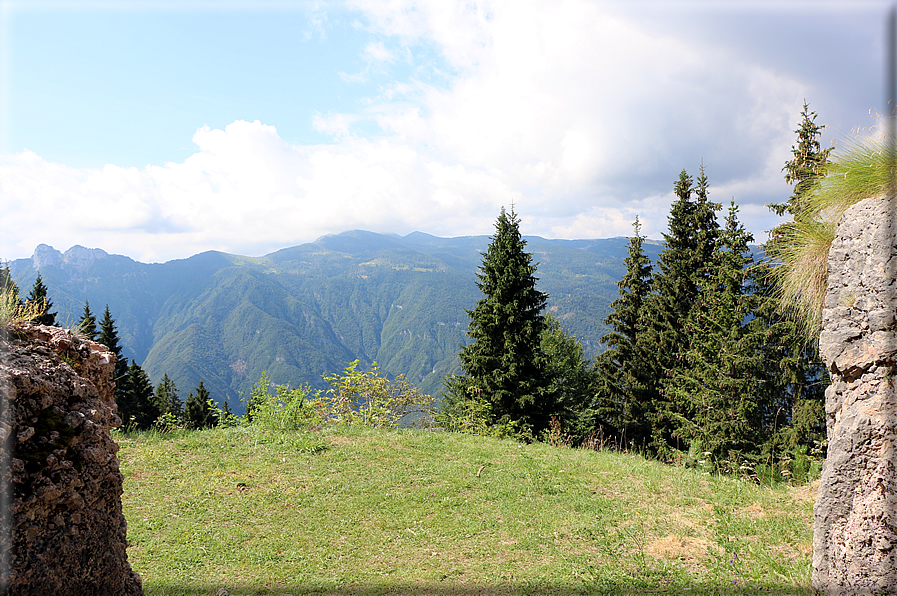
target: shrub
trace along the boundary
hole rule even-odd
[[[308,385],[292,388],[287,385],[279,385],[275,386],[269,381],[266,371],[263,371],[259,380],[253,388],[247,406],[247,420],[255,424],[275,430],[297,430],[306,428],[318,422],[319,418],[313,403],[320,400],[321,392],[312,390]]]
[[[323,376],[331,388],[323,395],[319,394],[314,402],[319,415],[323,419],[337,424],[358,425],[383,428],[394,428],[404,421],[427,425],[431,423],[434,407],[434,400],[413,386],[402,374],[391,381],[381,373],[375,362],[371,371],[361,371],[357,369],[359,360],[352,361],[341,375]]]

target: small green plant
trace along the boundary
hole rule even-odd
[[[6,286],[0,295],[0,327],[6,327],[10,325],[24,325],[32,322],[46,311],[46,301],[34,303],[28,301],[20,302],[17,291],[14,286]]]
[[[386,428],[393,428],[413,417],[418,425],[431,425],[435,405],[433,398],[414,387],[402,374],[391,380],[385,377],[375,362],[371,371],[359,371],[357,360],[350,363],[341,375],[323,376],[331,388],[325,394],[317,396],[314,403],[321,418],[331,423]]]
[[[185,428],[184,424],[171,412],[166,412],[158,417],[153,424],[153,429],[162,434],[169,433],[176,430]]]
[[[298,430],[313,426],[320,421],[315,405],[321,400],[321,392],[313,390],[307,385],[292,389],[287,385],[273,385],[267,376],[267,372],[263,371],[259,380],[252,389],[247,407],[247,419],[253,423],[274,430]],[[230,414],[232,418],[238,423],[239,419]],[[224,413],[219,412],[219,417]]]
[[[569,448],[572,441],[572,439],[569,434],[563,432],[561,423],[557,416],[552,416],[547,430],[543,431],[542,437],[542,441],[549,445],[559,448]]]

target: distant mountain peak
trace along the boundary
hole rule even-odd
[[[62,256],[66,266],[77,271],[82,271],[88,267],[97,260],[106,258],[110,255],[101,249],[95,248],[90,249],[79,245],[75,245],[68,249]]]
[[[65,261],[61,252],[46,244],[39,244],[36,248],[31,258],[33,268],[39,271],[47,267],[53,266],[61,269]]]

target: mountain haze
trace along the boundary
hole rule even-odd
[[[264,369],[275,383],[324,387],[321,374],[338,372],[356,358],[367,368],[375,361],[390,375],[404,374],[427,393],[438,394],[444,374],[458,371],[458,348],[466,341],[467,313],[482,296],[476,285],[476,272],[491,239],[486,236],[442,238],[418,232],[402,237],[355,230],[254,258],[209,251],[184,259],[148,265],[125,257],[75,245],[64,253],[40,244],[32,257],[8,263],[24,295],[40,270],[61,324],[73,325],[79,320],[86,299],[97,316],[108,303],[122,341],[125,356],[140,362],[155,383],[166,373],[176,382],[183,399],[202,379],[216,400],[226,397],[234,410],[241,413],[240,393],[246,394]],[[591,357],[598,353],[609,303],[618,296],[616,283],[625,272],[626,238],[591,240],[551,240],[526,236],[527,247],[538,264],[539,289],[549,294],[548,311],[559,318],[568,332],[579,337]],[[648,241],[643,245],[649,257],[655,259],[661,245]]]

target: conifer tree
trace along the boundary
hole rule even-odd
[[[645,417],[646,390],[652,384],[644,365],[644,357],[642,353],[643,309],[651,291],[652,281],[652,266],[642,247],[644,237],[640,235],[641,225],[637,216],[633,226],[635,235],[628,240],[628,255],[625,259],[626,272],[622,280],[617,283],[620,296],[610,304],[611,313],[603,322],[613,330],[600,339],[608,348],[596,358],[595,367],[599,380],[599,387],[596,400],[594,425],[607,426],[607,433],[616,437],[620,444],[644,446],[646,440],[650,435],[650,427]]]
[[[769,231],[770,238],[764,246],[767,258],[757,265],[760,293],[768,298],[759,312],[756,324],[767,328],[770,339],[766,346],[767,369],[770,373],[770,385],[777,390],[764,415],[764,424],[770,429],[768,442],[764,447],[768,458],[774,460],[780,452],[788,460],[797,449],[825,442],[824,388],[829,384],[829,376],[819,357],[817,341],[807,341],[802,325],[786,312],[776,306],[776,291],[772,269],[780,256],[785,233],[790,221],[784,221]],[[794,187],[792,194],[785,203],[771,203],[766,206],[778,215],[799,219],[805,216],[806,196],[825,174],[833,147],[822,149],[820,139],[824,126],[815,123],[817,113],[809,111],[808,103],[804,102],[800,124],[796,130],[797,144],[792,146],[792,157],[782,168],[786,181]]]
[[[117,385],[115,392],[116,402],[123,398],[127,399],[124,394],[125,391],[124,384],[128,371],[128,360],[122,356],[122,348],[116,328],[108,306],[106,305],[102,321],[100,323],[100,330],[97,338],[97,342],[107,347],[116,357],[116,362],[114,374],[114,378]]]
[[[92,313],[89,306],[89,302],[85,300],[85,303],[82,316],[79,322],[78,329],[83,336],[93,341],[98,340],[98,335],[96,318]]]
[[[550,414],[556,417],[563,432],[574,440],[580,439],[591,429],[594,413],[591,408],[598,376],[585,354],[582,344],[574,337],[566,333],[557,317],[546,315],[541,341],[541,348],[546,360],[545,374],[548,384],[546,395],[549,396],[552,404]]]
[[[37,324],[52,326],[56,326],[56,312],[49,312],[52,307],[52,303],[47,295],[48,289],[44,284],[40,273],[38,272],[37,276],[30,292],[25,301],[35,304],[43,304],[42,308],[43,312],[32,321]]]
[[[186,402],[185,407],[184,420],[187,427],[194,429],[208,428],[216,426],[218,422],[217,412],[213,410],[210,404],[210,394],[201,380],[195,390],[191,391]]]
[[[552,406],[545,371],[545,357],[541,348],[541,339],[545,324],[542,312],[548,296],[536,289],[535,265],[530,254],[525,251],[526,242],[520,236],[518,215],[512,210],[508,214],[503,207],[495,225],[496,230],[477,275],[477,286],[485,295],[468,314],[470,318],[468,335],[474,341],[460,351],[461,366],[466,376],[462,378],[463,391],[448,392],[448,403],[473,396],[488,406],[490,421],[501,424],[516,423],[535,432],[546,428]]]
[[[116,391],[119,414],[123,421],[123,425],[127,428],[133,427],[140,430],[149,429],[161,413],[154,402],[153,395],[153,387],[146,372],[132,359],[130,364],[127,368],[126,373]]]
[[[804,102],[799,128],[794,131],[798,136],[796,146],[792,146],[792,159],[785,163],[782,169],[785,173],[785,180],[790,185],[794,185],[794,190],[787,202],[779,204],[772,203],[767,206],[778,215],[798,215],[805,209],[804,198],[820,178],[824,176],[833,146],[822,150],[820,140],[821,134],[825,126],[816,124],[815,120],[817,116],[816,112],[810,112],[808,104]],[[770,233],[774,238],[778,234]]]
[[[754,240],[737,219],[737,209],[733,201],[712,264],[708,280],[691,317],[691,335],[684,366],[676,370],[669,386],[676,402],[687,406],[676,413],[676,435],[692,444],[695,449],[710,455],[713,462],[729,461],[731,466],[739,463],[760,444],[762,435],[762,413],[767,385],[762,382],[762,350],[766,335],[762,330],[746,324],[746,318],[754,317],[760,298],[754,293],[749,266],[752,261],[748,244]]]
[[[19,289],[13,278],[7,262],[0,262],[0,294],[5,295],[9,294],[13,298],[8,302],[17,304],[21,303]]]
[[[713,258],[719,239],[719,226],[714,215],[720,206],[708,199],[708,185],[702,164],[697,189],[693,188],[693,179],[683,170],[674,186],[676,198],[668,217],[669,233],[664,234],[665,247],[659,256],[653,279],[653,291],[644,307],[644,364],[650,385],[646,390],[645,416],[651,426],[650,448],[663,457],[670,455],[672,449],[685,447],[675,433],[678,418],[691,418],[689,403],[678,400],[672,391],[672,381],[678,370],[685,366],[685,355],[690,348],[693,308],[710,282]]]
[[[179,396],[178,390],[174,382],[165,373],[162,380],[157,386],[154,395],[154,401],[161,414],[170,413],[177,420],[182,420],[184,415],[184,406],[182,401]]]

